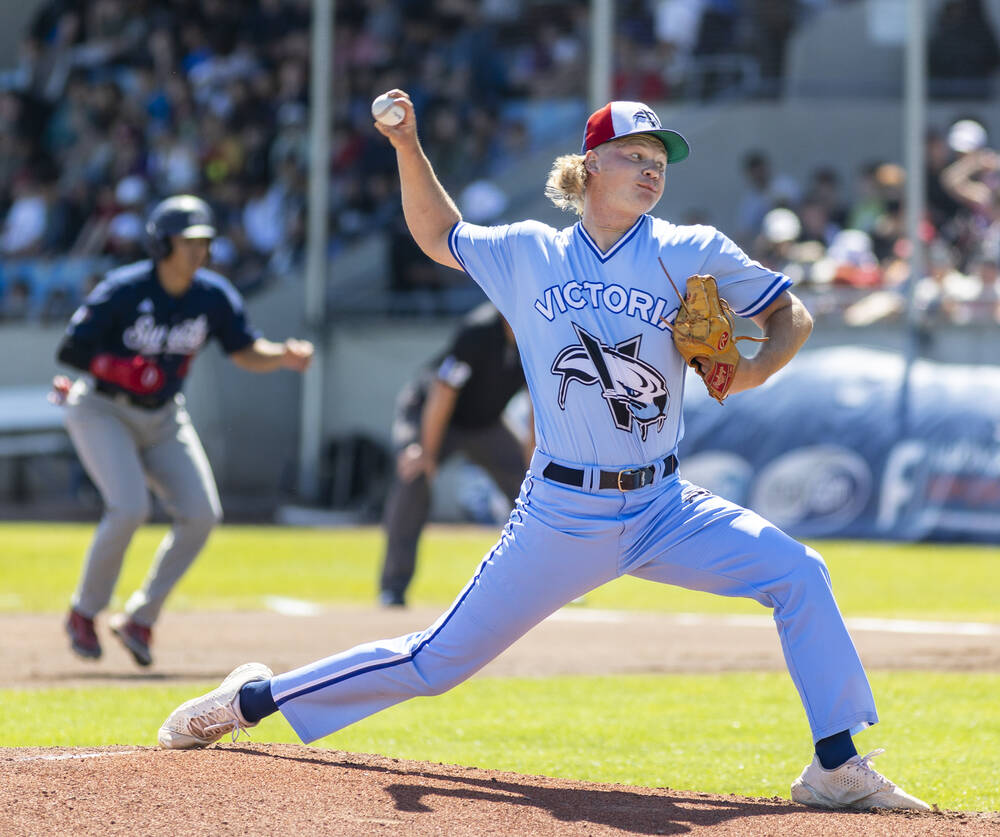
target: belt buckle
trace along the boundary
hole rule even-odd
[[[627,489],[622,486],[622,479],[623,475],[631,475],[638,472],[640,475],[639,484],[639,488],[643,487],[645,474],[644,475],[645,468],[634,468],[619,471],[617,478],[617,486],[619,491],[634,490],[632,489]]]

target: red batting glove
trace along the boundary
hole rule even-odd
[[[155,363],[139,355],[135,355],[130,358],[121,358],[107,353],[96,356],[91,362],[90,370],[96,377],[114,384],[136,394],[145,395],[157,392],[164,386],[166,377],[162,369]]]

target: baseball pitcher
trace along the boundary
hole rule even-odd
[[[790,280],[749,259],[729,238],[710,226],[680,226],[649,214],[662,196],[669,168],[689,157],[689,144],[679,133],[664,128],[654,111],[640,102],[611,102],[590,115],[580,151],[555,160],[546,189],[553,202],[579,214],[580,221],[560,231],[534,221],[487,227],[465,223],[437,179],[419,143],[412,103],[405,91],[389,91],[406,113],[399,125],[376,125],[397,151],[405,216],[413,238],[430,258],[469,274],[495,303],[514,331],[535,413],[536,448],[514,511],[496,544],[445,614],[424,632],[365,644],[277,676],[259,662],[240,666],[215,691],[180,706],[163,724],[158,737],[164,747],[201,746],[279,709],[303,741],[312,741],[405,699],[443,692],[467,678],[536,624],[570,601],[623,574],[721,595],[751,598],[772,611],[787,663],[810,724],[816,754],[792,787],[794,801],[827,808],[929,808],[878,773],[854,748],[852,734],[879,721],[868,680],[833,596],[829,574],[821,556],[757,515],[682,479],[676,451],[683,432],[681,407],[689,362],[719,400],[761,384],[791,360],[811,332],[811,317],[789,290]],[[752,358],[733,354],[732,315],[752,319],[766,339]]]

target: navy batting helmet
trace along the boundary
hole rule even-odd
[[[206,202],[194,195],[176,195],[165,199],[152,210],[146,225],[146,246],[152,258],[157,261],[169,257],[171,250],[171,236],[180,235],[186,238],[213,238],[216,234],[212,210]]]

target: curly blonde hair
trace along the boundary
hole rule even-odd
[[[588,173],[584,165],[584,155],[569,154],[558,157],[554,162],[548,176],[544,192],[546,197],[551,200],[556,207],[566,211],[573,211],[582,217],[584,209],[584,198],[588,177]]]

